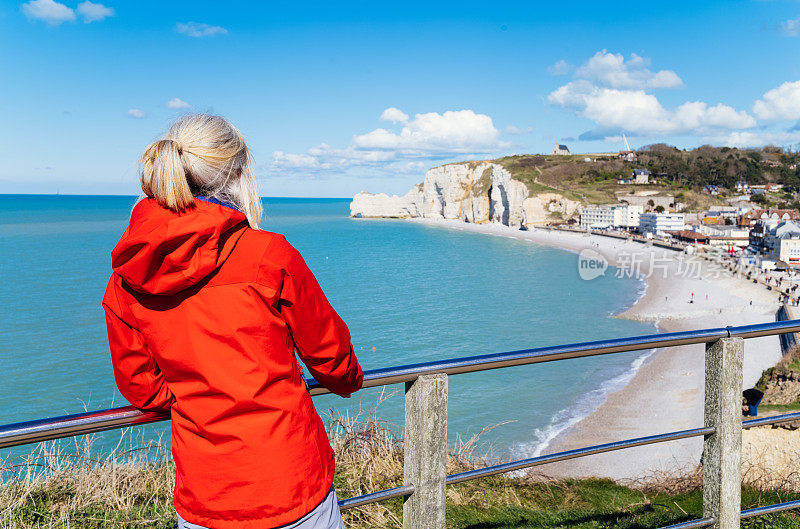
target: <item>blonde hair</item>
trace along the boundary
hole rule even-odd
[[[140,159],[139,170],[142,190],[146,195],[155,199],[162,205],[175,211],[182,211],[193,206],[195,196],[214,198],[237,208],[245,214],[251,227],[258,228],[263,213],[263,209],[251,168],[251,158],[243,136],[232,124],[223,117],[205,114],[195,114],[181,117],[172,124],[163,139],[156,141],[146,148]]]

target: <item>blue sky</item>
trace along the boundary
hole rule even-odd
[[[458,3],[334,3],[86,1],[32,0],[0,3],[0,109],[4,126],[0,128],[0,193],[139,193],[136,160],[146,145],[162,134],[172,119],[186,111],[211,111],[228,117],[243,131],[253,151],[261,193],[270,196],[350,196],[362,190],[402,193],[422,179],[427,168],[444,163],[519,153],[549,152],[557,138],[576,152],[619,150],[623,131],[634,147],[661,141],[688,148],[705,143],[745,146],[772,143],[785,146],[800,144],[800,5],[799,1]]]

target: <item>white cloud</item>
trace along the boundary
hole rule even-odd
[[[497,148],[499,132],[494,126],[490,117],[484,114],[477,114],[470,110],[448,111],[441,114],[435,112],[418,114],[397,133],[381,128],[354,137],[353,144],[356,148],[371,150],[400,150],[408,152],[428,153],[447,152],[484,152]]]
[[[547,72],[552,75],[556,76],[565,75],[570,72],[573,68],[573,66],[564,60],[562,59],[547,68]]]
[[[670,70],[664,70],[653,72],[647,68],[649,61],[635,53],[626,61],[622,54],[614,54],[603,50],[598,52],[584,64],[578,68],[574,74],[576,78],[589,80],[601,85],[621,89],[644,89],[679,88],[683,86],[683,82],[675,72]]]
[[[708,138],[714,143],[733,147],[758,147],[766,145],[785,145],[800,142],[800,131],[735,131],[725,136]]]
[[[192,107],[190,104],[176,97],[177,98],[173,98],[167,102],[167,107],[171,109],[184,109]]]
[[[356,165],[372,165],[380,163],[394,161],[397,157],[396,153],[392,151],[368,150],[359,149],[352,145],[342,149],[332,147],[325,143],[323,143],[318,146],[312,148],[307,151],[309,155],[314,157],[318,160],[320,167],[327,168],[335,166],[345,167]]]
[[[146,117],[146,113],[139,109],[137,109],[133,108],[135,109],[129,109],[126,113],[127,116],[133,118],[137,119],[141,119]]]
[[[777,87],[766,92],[762,97],[753,104],[753,112],[759,119],[767,121],[772,121],[795,120],[800,119],[800,81],[786,82]]]
[[[26,17],[30,20],[41,20],[52,26],[57,26],[64,22],[71,22],[75,20],[76,16],[74,10],[61,3],[51,0],[32,0],[21,5],[21,8]]]
[[[394,123],[406,123],[409,119],[409,115],[394,107],[389,107],[381,113],[380,119],[386,121],[390,121]]]
[[[505,127],[504,132],[511,135],[517,135],[529,133],[533,131],[533,127],[527,127],[523,129],[512,125]]]
[[[319,164],[318,160],[313,156],[305,154],[299,154],[285,153],[281,151],[273,151],[273,164],[276,166],[286,168],[310,168],[317,167]]]
[[[228,32],[225,28],[218,26],[214,26],[204,23],[189,22],[185,23],[177,23],[175,28],[177,32],[192,37],[200,38],[227,34]]]
[[[787,20],[780,24],[780,30],[784,35],[794,37],[800,35],[800,16],[799,18]]]
[[[106,18],[114,15],[114,10],[102,4],[92,2],[87,0],[78,4],[77,9],[78,14],[82,17],[85,23],[89,23],[102,20]]]
[[[389,108],[381,115],[381,119],[395,121],[405,116],[405,122],[398,132],[379,127],[368,133],[354,136],[351,144],[344,148],[337,148],[324,143],[309,149],[305,153],[295,154],[278,151],[273,152],[272,166],[273,170],[298,170],[315,171],[335,169],[342,170],[357,167],[369,167],[373,169],[407,171],[415,170],[452,155],[465,156],[487,154],[509,145],[499,140],[499,133],[489,116],[475,113],[471,110],[447,111],[441,114],[433,112],[415,115],[413,120],[397,109]]]
[[[737,111],[729,106],[721,104],[710,106],[702,101],[687,102],[674,109],[665,109],[655,96],[642,90],[622,90],[596,86],[588,81],[573,81],[557,89],[547,97],[550,103],[576,110],[578,114],[592,120],[603,130],[618,131],[644,135],[683,134],[700,134],[715,130],[726,129],[742,129],[754,127],[756,123],[755,119],[744,111]]]

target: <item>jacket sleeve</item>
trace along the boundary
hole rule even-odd
[[[122,307],[117,298],[112,278],[103,301],[106,319],[108,336],[115,381],[120,392],[134,407],[147,410],[160,411],[168,411],[174,402],[174,397],[169,389],[165,379],[149,350],[141,333],[122,318]]]
[[[350,334],[346,325],[330,304],[313,274],[298,251],[281,237],[286,254],[285,274],[280,292],[279,302],[281,314],[290,329],[298,354],[314,378],[324,386],[338,395],[347,396],[361,388],[363,381],[363,373],[352,347]]]

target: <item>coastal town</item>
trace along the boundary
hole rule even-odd
[[[732,256],[745,259],[761,271],[793,271],[800,266],[800,210],[792,209],[733,207],[716,206],[702,212],[686,213],[660,207],[660,211],[647,211],[643,205],[624,204],[592,205],[581,208],[577,224],[584,230],[637,234],[646,239],[683,244],[692,251],[724,252]]]
[[[750,184],[747,180],[740,180],[729,189],[716,185],[705,185],[700,192],[715,199],[716,204],[703,209],[693,209],[674,195],[652,188],[655,180],[666,175],[655,176],[647,169],[636,168],[630,171],[630,178],[619,178],[617,184],[633,188],[628,193],[616,195],[620,199],[615,203],[582,205],[575,216],[564,221],[551,223],[553,227],[570,229],[576,227],[595,234],[621,236],[646,242],[659,242],[690,254],[700,254],[718,261],[724,261],[729,268],[745,272],[748,278],[760,279],[770,288],[775,285],[790,305],[800,305],[800,298],[794,294],[797,289],[797,270],[800,266],[800,210],[796,207],[769,207],[770,198],[791,199],[793,190],[781,183]],[[619,153],[619,158],[629,162],[636,161],[637,152],[625,149]],[[557,156],[569,155],[566,145],[557,144],[552,153]],[[780,168],[782,163],[774,160],[765,160],[764,165],[770,168]],[[636,191],[637,186],[650,187],[647,191]],[[786,168],[793,172],[798,167],[792,163]]]
[[[749,256],[761,270],[790,270],[800,266],[800,209],[760,208],[755,205],[712,206],[706,210],[697,212],[683,212],[676,204],[674,196],[652,196],[645,194],[626,197],[618,204],[590,205],[581,207],[578,220],[573,219],[565,224],[579,224],[581,229],[596,230],[612,230],[636,233],[648,239],[679,242],[694,245],[699,248],[714,248],[738,256]],[[741,202],[755,192],[766,188],[781,189],[783,185],[749,186],[742,181],[739,185],[743,195],[736,198]]]

